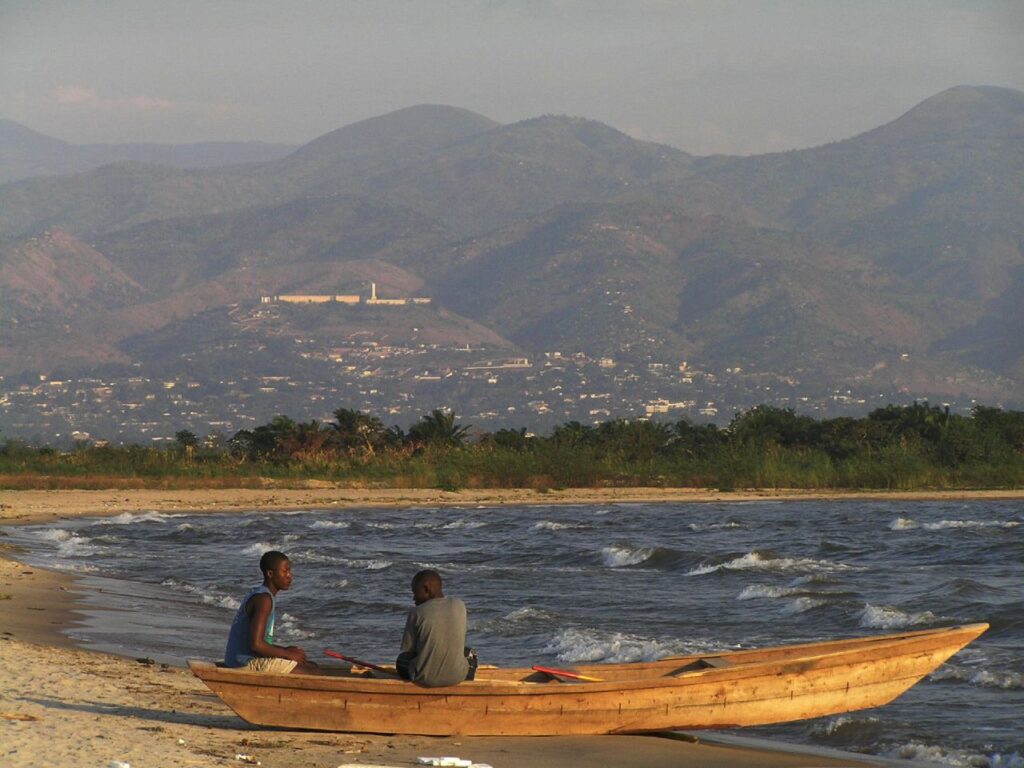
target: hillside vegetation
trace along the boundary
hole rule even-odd
[[[39,369],[45,360],[60,361],[65,370],[134,359],[132,349],[150,347],[143,335],[156,333],[175,350],[188,351],[187,320],[277,292],[340,291],[373,278],[356,265],[372,264],[384,292],[416,284],[464,327],[477,327],[530,356],[551,348],[637,361],[679,361],[792,376],[820,391],[860,382],[884,392],[1024,402],[1024,338],[1020,333],[1024,292],[1024,94],[1009,89],[963,86],[935,95],[888,125],[824,147],[761,156],[696,158],[677,149],[639,141],[596,121],[551,114],[505,126],[462,109],[435,105],[415,106],[338,129],[277,160],[201,170],[123,162],[60,178],[31,178],[0,186],[0,261],[7,326],[0,375]],[[67,244],[59,253],[80,253],[95,278],[81,283],[81,296],[63,294],[59,316],[6,275],[23,272],[26,248],[45,233]],[[102,334],[128,319],[145,318],[132,333]],[[81,329],[69,359],[66,328]],[[440,339],[441,325],[423,332]]]

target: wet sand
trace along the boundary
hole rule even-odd
[[[256,764],[302,768],[346,766],[413,766],[419,756],[455,755],[501,768],[548,768],[632,766],[685,768],[689,766],[854,766],[894,764],[889,761],[795,747],[788,751],[771,745],[696,735],[699,741],[651,736],[446,738],[319,733],[253,728],[236,716],[187,671],[154,663],[77,649],[62,630],[75,624],[76,584],[70,576],[23,565],[0,536],[0,743],[0,763],[6,766],[111,765],[116,761],[139,766],[215,766]],[[372,491],[314,488],[283,490],[218,490],[4,491],[0,497],[0,525],[41,522],[86,515],[109,515],[145,511],[219,511],[454,504],[603,503],[635,501],[743,501],[771,499],[835,499],[837,494],[758,492],[725,493],[654,489],[621,489],[539,492],[510,490],[449,493],[431,490]],[[1024,494],[985,493],[869,495],[880,498],[1023,498]],[[839,498],[866,498],[864,494],[843,495]]]

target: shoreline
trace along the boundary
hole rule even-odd
[[[421,755],[457,755],[502,768],[639,765],[647,768],[829,766],[905,765],[909,763],[815,748],[728,737],[716,742],[715,734],[660,738],[653,735],[583,737],[428,737],[302,732],[255,728],[238,718],[188,671],[156,663],[81,649],[65,631],[76,624],[76,576],[19,563],[17,550],[0,540],[0,665],[6,670],[0,685],[0,727],[4,733],[0,755],[5,765],[76,764],[107,765],[116,760],[135,766],[212,766],[259,761],[264,766],[412,766]],[[683,489],[605,489],[540,492],[517,490],[463,491],[308,489],[41,491],[6,491],[0,504],[0,525],[42,523],[90,515],[106,516],[142,512],[241,512],[313,508],[605,503],[811,501],[854,499],[905,500],[1024,498],[1024,491],[848,494],[764,491],[720,492]]]
[[[650,503],[744,503],[757,501],[794,502],[861,500],[897,501],[976,500],[1024,500],[1024,489],[1000,490],[906,491],[830,491],[787,489],[748,489],[729,491],[709,489],[640,487],[618,488],[577,488],[542,491],[527,489],[478,489],[451,491],[432,489],[363,489],[341,488],[319,483],[306,488],[168,489],[49,490],[4,490],[0,511],[0,525],[30,524],[83,516],[106,516],[142,512],[181,513],[206,513],[243,512],[248,510],[279,511],[319,508],[398,508],[408,506],[481,506]]]

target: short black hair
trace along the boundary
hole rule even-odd
[[[439,573],[432,569],[425,569],[416,573],[412,581],[412,587],[415,589],[423,584],[432,583],[437,588],[442,587],[442,579]]]
[[[284,561],[289,559],[283,552],[272,550],[264,553],[260,560],[260,564],[261,573],[265,575],[268,570],[274,570]]]

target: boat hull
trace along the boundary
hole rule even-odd
[[[741,727],[793,721],[880,706],[897,697],[986,630],[985,623],[944,629],[702,656],[672,658],[649,663],[581,666],[578,671],[603,678],[601,682],[565,683],[528,669],[481,670],[477,680],[446,688],[424,688],[396,679],[378,679],[348,673],[336,675],[271,675],[221,668],[205,662],[189,661],[192,671],[242,718],[256,725],[331,731],[435,735],[549,735],[633,733],[658,730]]]

